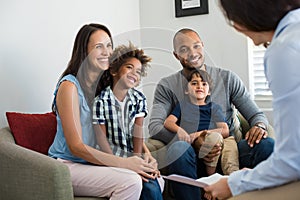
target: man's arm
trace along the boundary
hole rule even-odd
[[[251,99],[250,95],[242,81],[235,73],[231,72],[230,71],[231,75],[230,80],[229,78],[230,83],[229,87],[231,87],[230,91],[230,95],[231,101],[235,106],[237,109],[248,122],[251,127],[255,126],[256,124],[261,123],[265,125],[267,128],[268,124],[268,121],[264,113],[260,110],[255,102]]]
[[[164,126],[164,122],[167,117],[173,108],[175,104],[172,92],[170,88],[167,88],[166,84],[163,84],[163,81],[159,81],[161,82],[157,85],[154,95],[154,97],[153,104],[150,116],[149,129],[149,133],[152,139],[156,139],[161,141],[165,143],[166,144],[168,143],[174,138],[175,134],[167,130]]]
[[[249,94],[240,78],[235,74],[231,71],[232,75],[231,76],[230,87],[232,87],[230,97],[231,95],[232,102],[238,110],[247,121],[251,127],[249,131],[246,133],[245,138],[248,142],[250,146],[252,146],[256,143],[259,143],[262,138],[266,138],[268,135],[267,131],[268,121],[265,115],[258,107],[254,101],[250,98],[250,94]]]

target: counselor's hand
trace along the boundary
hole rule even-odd
[[[204,188],[205,192],[207,193],[206,197],[208,197],[208,200],[216,200],[216,199],[220,200],[227,199],[232,196],[232,194],[228,184],[228,178],[222,178],[217,182],[211,185]]]

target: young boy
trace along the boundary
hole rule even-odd
[[[143,136],[143,121],[147,114],[147,110],[146,99],[143,93],[133,88],[140,84],[141,76],[145,76],[147,68],[151,58],[144,54],[143,50],[138,49],[130,43],[129,46],[121,45],[115,49],[109,59],[110,67],[101,78],[102,84],[99,90],[99,95],[95,97],[93,109],[93,124],[96,124],[95,129],[98,142],[102,151],[123,157],[127,157],[136,155],[145,158],[143,159],[157,169],[157,163],[144,143]],[[148,199],[161,200],[162,196],[160,187],[156,178],[160,175],[158,169],[151,180],[147,180],[141,173],[141,176],[144,181],[141,199]],[[143,148],[145,153],[143,154]]]
[[[204,71],[195,69],[190,72],[187,77],[188,84],[185,92],[188,97],[185,101],[179,103],[165,121],[164,126],[171,131],[177,133],[179,140],[183,140],[192,143],[193,146],[199,158],[204,158],[216,144],[223,146],[223,138],[229,137],[229,129],[226,123],[220,106],[212,102],[209,102],[208,97],[212,88],[212,82],[210,76]],[[205,162],[207,174],[211,175],[216,172],[216,168],[219,156],[215,156],[213,162]]]

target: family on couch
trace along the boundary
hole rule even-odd
[[[77,34],[71,59],[67,68],[62,75],[58,83],[54,94],[53,109],[57,117],[57,132],[53,143],[49,149],[49,155],[68,166],[71,174],[74,194],[78,196],[94,196],[107,197],[113,199],[162,199],[162,194],[164,182],[158,172],[156,160],[149,154],[141,152],[149,152],[146,146],[139,142],[143,137],[142,130],[143,120],[147,113],[146,102],[143,94],[130,88],[137,86],[143,73],[143,68],[150,60],[142,51],[128,47],[122,52],[118,46],[113,54],[112,38],[109,31],[105,26],[98,24],[89,24],[83,26]],[[215,81],[214,89],[210,95],[210,101],[218,103],[225,114],[225,120],[231,130],[233,130],[234,105],[248,121],[252,128],[247,132],[245,140],[238,142],[240,167],[252,168],[269,156],[273,149],[273,139],[269,138],[267,130],[268,122],[264,115],[250,98],[241,80],[233,72],[205,65],[204,60],[204,45],[197,33],[190,29],[181,29],[175,35],[173,41],[175,57],[179,60],[184,69],[177,73],[161,80],[157,87],[154,97],[153,110],[150,119],[149,130],[152,138],[164,141],[165,134],[170,134],[176,139],[176,133],[156,133],[153,127],[160,129],[161,124],[157,124],[157,118],[163,119],[185,95],[182,85],[188,72],[194,69],[206,71]],[[196,179],[207,175],[202,162],[208,163],[221,154],[222,147],[218,144],[202,159],[198,159],[191,145],[193,140],[188,142],[180,141],[170,141],[174,143],[169,147],[166,160],[169,164],[169,173],[175,173]],[[200,188],[178,183],[171,183],[176,199],[201,199]],[[236,151],[236,142],[229,147]],[[99,94],[103,91],[103,95],[98,96],[94,102],[95,94]],[[112,68],[117,60],[117,68]],[[92,115],[96,124],[92,125]]]
[[[204,43],[196,31],[188,28],[181,29],[175,33],[173,40],[173,54],[182,66],[182,70],[160,80],[155,91],[148,129],[152,139],[159,140],[168,146],[165,160],[169,174],[174,173],[196,179],[207,175],[206,166],[220,156],[221,165],[232,165],[232,168],[216,169],[220,173],[229,174],[229,176],[203,189],[171,181],[171,188],[175,199],[219,199],[225,199],[251,191],[280,186],[300,179],[300,154],[298,146],[300,139],[300,106],[300,72],[299,68],[300,58],[300,0],[278,0],[275,7],[273,0],[220,0],[221,8],[231,25],[238,31],[251,38],[256,45],[263,44],[269,45],[265,57],[265,71],[273,93],[276,142],[269,136],[267,119],[251,98],[240,78],[233,72],[205,64],[204,51]],[[57,127],[54,140],[48,151],[48,155],[68,167],[71,177],[74,196],[104,197],[111,199],[163,199],[164,181],[160,175],[157,162],[143,141],[143,122],[148,112],[146,100],[143,93],[134,89],[140,82],[146,67],[151,58],[132,44],[119,46],[114,51],[112,37],[108,28],[100,24],[88,24],[81,27],[76,36],[71,57],[67,67],[59,79],[55,90],[52,108],[56,116]],[[214,86],[205,100],[219,105],[223,111],[224,119],[229,129],[229,137],[224,138],[224,149],[219,142],[202,158],[198,158],[198,154],[193,147],[193,143],[202,133],[195,130],[183,137],[166,129],[163,124],[176,105],[186,98],[186,78],[189,72],[202,69],[213,80]],[[243,139],[237,142],[234,133],[237,127],[235,109],[249,122],[250,128]],[[236,159],[231,159],[227,151],[236,153]],[[255,193],[257,199],[261,198],[262,190]],[[210,134],[209,130],[205,130],[205,134]],[[208,110],[208,115],[213,111]],[[202,78],[202,83],[206,81]]]

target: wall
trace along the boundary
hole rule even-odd
[[[209,0],[209,14],[175,18],[175,0],[152,0],[150,1],[140,1],[141,25],[142,29],[155,30],[156,34],[150,32],[142,35],[142,41],[145,47],[151,50],[151,55],[153,58],[154,62],[148,76],[144,81],[145,82],[151,82],[148,77],[156,77],[156,80],[181,68],[181,67],[172,54],[172,39],[176,31],[182,28],[187,27],[191,28],[197,31],[204,42],[206,54],[206,63],[220,66],[231,70],[238,74],[242,79],[247,87],[249,86],[248,73],[247,39],[226,24],[225,19],[217,4],[217,0]],[[152,41],[160,41],[156,43]]]
[[[0,127],[7,125],[5,111],[12,111],[37,113],[50,111],[53,93],[57,80],[66,66],[70,58],[72,48],[76,33],[83,24],[94,22],[102,23],[108,26],[112,32],[119,40],[127,40],[133,35],[124,34],[127,31],[138,29],[140,27],[139,14],[139,0],[112,0],[108,1],[100,0],[88,0],[84,1],[80,0],[53,0],[49,1],[43,0],[28,0],[24,1],[14,0],[5,0],[0,2],[0,25],[1,23],[0,41]],[[138,40],[138,37],[133,36],[133,40]]]
[[[149,100],[149,107],[151,107],[152,98],[154,89],[157,82],[160,78],[172,73],[181,69],[180,65],[172,54],[172,39],[176,31],[182,28],[191,28],[197,31],[204,42],[206,54],[206,63],[229,69],[238,74],[248,89],[249,89],[248,51],[248,46],[246,37],[235,30],[227,24],[218,4],[218,0],[208,0],[209,6],[209,14],[182,17],[178,18],[175,17],[175,0],[152,0],[150,1],[140,1],[140,10],[141,16],[140,20],[141,24],[141,30],[145,31],[142,35],[142,42],[144,46],[152,56],[154,61],[148,75],[144,80],[146,90],[145,92]],[[268,102],[266,106],[258,102],[258,104],[266,113],[271,123],[272,123],[272,112],[270,109],[270,102]]]
[[[249,86],[248,75],[248,69],[247,42],[246,38],[227,25],[223,16],[217,4],[217,0],[209,0],[209,14],[185,17],[175,18],[175,0],[113,0],[109,1],[99,0],[66,0],[62,1],[56,0],[29,0],[25,1],[13,0],[8,0],[0,2],[0,22],[1,26],[0,49],[0,127],[7,125],[5,111],[12,111],[38,113],[50,111],[53,91],[57,80],[69,61],[72,47],[76,33],[84,23],[97,22],[105,24],[111,29],[115,44],[125,43],[129,40],[142,47],[153,59],[152,66],[148,71],[148,76],[144,78],[140,88],[144,91],[148,99],[149,108],[151,109],[153,93],[155,87],[160,78],[178,70],[182,68],[172,54],[172,38],[177,30],[184,27],[189,27],[198,31],[204,42],[206,53],[206,62],[230,69],[238,74],[242,79],[247,87]]]

